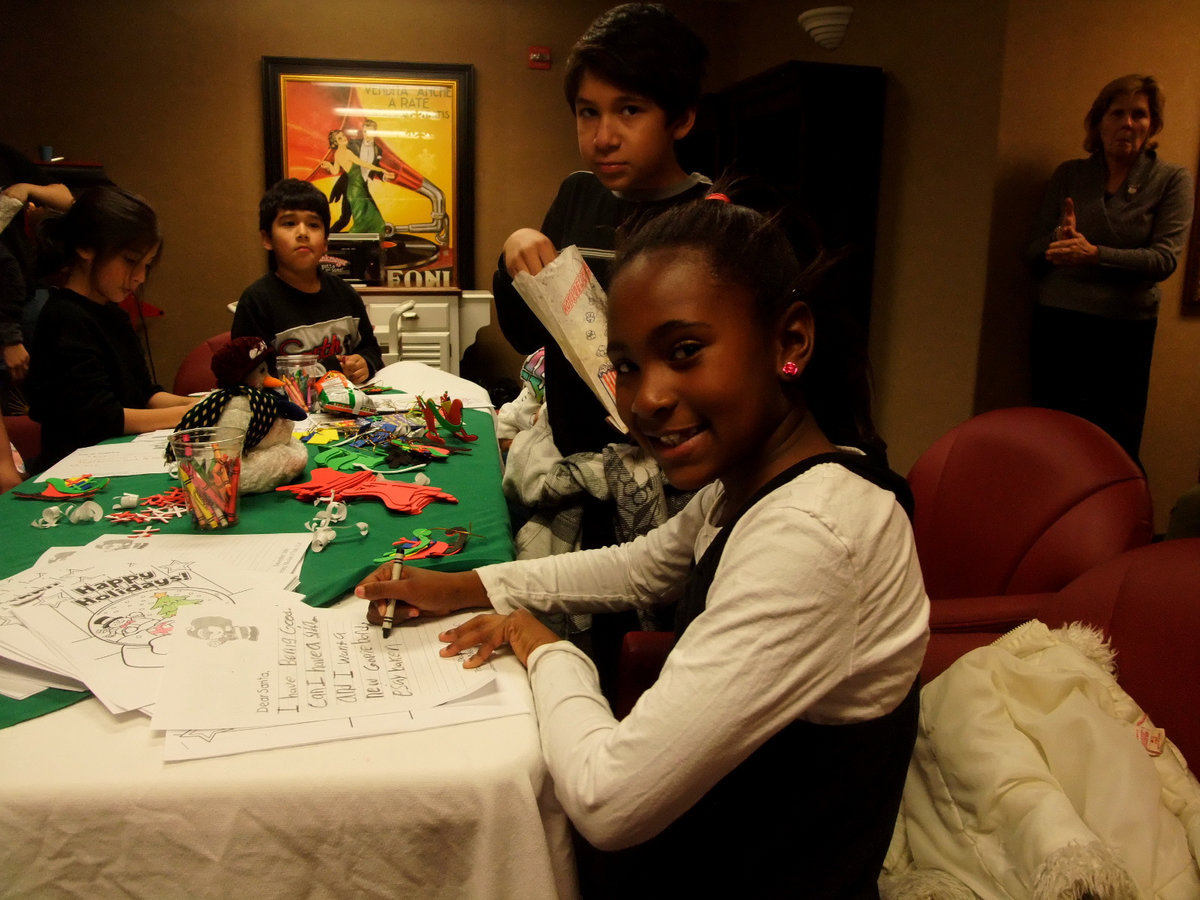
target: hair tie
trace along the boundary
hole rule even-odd
[[[711,192],[705,196],[705,200],[715,200],[730,203],[732,202],[730,198],[727,194],[719,192]]]

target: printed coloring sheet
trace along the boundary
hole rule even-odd
[[[232,566],[249,570],[280,573],[290,575],[289,588],[299,582],[299,576],[312,536],[307,531],[298,533],[238,534],[156,534],[150,541],[125,534],[105,534],[91,541],[84,547],[107,552],[127,550],[147,554],[168,554],[200,566]]]
[[[0,656],[22,668],[0,667],[0,687],[0,692],[11,697],[25,696],[47,687],[81,688],[78,674],[66,658],[52,649],[18,619],[11,607],[33,602],[45,592],[87,568],[106,567],[112,560],[112,553],[136,552],[146,559],[165,556],[164,562],[175,565],[183,562],[205,569],[242,568],[288,576],[277,585],[289,589],[295,586],[311,536],[304,534],[224,535],[156,535],[152,541],[121,534],[105,534],[83,547],[56,547],[48,549],[31,568],[0,581]]]
[[[436,707],[381,714],[348,716],[344,718],[256,728],[222,729],[194,729],[169,731],[165,733],[164,758],[169,761],[214,757],[258,750],[407,732],[501,717],[532,714],[533,708],[527,680],[519,671],[498,669],[494,683],[460,700],[451,701]],[[433,636],[447,626],[441,620],[417,625]]]
[[[262,604],[242,605],[214,617],[201,608],[181,609],[152,723],[154,728],[163,730],[240,728],[292,724],[429,708],[473,694],[496,680],[492,665],[464,670],[460,657],[444,658],[438,654],[442,644],[427,628],[396,627],[385,641],[380,628],[368,625],[360,604],[321,610],[296,602],[269,606]],[[453,626],[448,620],[431,623],[438,631]]]
[[[61,564],[42,570],[31,569],[0,584],[0,607],[45,646],[41,658],[48,661],[65,660],[65,667],[43,666],[81,680],[111,712],[123,712],[152,706],[157,695],[168,642],[179,610],[202,607],[212,613],[292,599],[298,596],[282,589],[288,577],[228,568],[205,569],[183,560],[132,553],[100,553],[80,551]],[[3,588],[15,579],[22,588],[10,602],[4,603]],[[6,646],[12,626],[5,625]]]

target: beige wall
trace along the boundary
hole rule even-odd
[[[742,39],[738,56],[744,75],[787,58],[882,67],[886,73],[884,150],[870,344],[877,393],[876,422],[889,447],[892,464],[902,473],[938,435],[972,414],[979,327],[984,289],[992,174],[995,169],[996,125],[1000,99],[1004,27],[1003,4],[961,3],[938,0],[859,0],[842,46],[832,52],[816,46],[795,23],[797,11],[809,6],[757,0],[743,4]]]
[[[727,2],[670,2],[706,39],[714,55],[712,89],[789,58],[879,66],[888,72],[885,139],[871,343],[878,391],[877,419],[901,472],[940,434],[975,411],[1023,401],[1030,288],[1017,253],[1043,183],[1057,161],[1077,154],[1080,118],[1098,87],[1112,75],[1147,69],[1162,78],[1170,96],[1162,153],[1194,170],[1200,155],[1200,69],[1193,40],[1200,31],[1200,6],[1168,0],[1059,0],[859,0],[844,44],[834,52],[816,47],[794,22],[799,11],[819,3],[758,0]],[[345,0],[332,4],[215,0],[99,4],[71,0],[53,4],[9,4],[0,36],[0,138],[32,154],[43,143],[72,158],[103,161],[116,181],[149,197],[162,216],[169,246],[146,297],[169,311],[153,328],[159,376],[169,381],[179,360],[198,338],[228,327],[224,305],[261,272],[265,261],[256,239],[255,206],[263,188],[260,59],[263,55],[468,63],[476,66],[476,286],[487,288],[498,247],[511,228],[538,222],[561,177],[577,165],[571,122],[560,94],[561,64],[573,39],[607,3],[520,0]],[[1200,453],[1199,319],[1179,318],[1181,272],[1165,284],[1143,453],[1162,525],[1173,498],[1194,480]],[[519,359],[490,328],[484,336],[484,365],[510,375]],[[557,66],[547,73],[525,68],[529,44],[551,45]]]
[[[538,225],[562,177],[578,166],[572,119],[562,94],[562,66],[570,46],[595,15],[612,5],[604,0],[565,3],[541,0],[340,0],[336,3],[216,0],[109,3],[67,2],[7,4],[0,25],[0,139],[34,156],[42,143],[73,160],[102,161],[114,181],[145,196],[160,213],[167,245],[145,298],[167,310],[167,316],[151,323],[158,375],[169,384],[179,361],[200,338],[229,328],[227,304],[264,271],[265,257],[257,237],[257,203],[265,187],[260,62],[262,55],[393,61],[469,63],[476,67],[475,247],[475,285],[487,290],[503,238],[519,225]],[[687,2],[677,10],[714,48],[732,34],[725,2]],[[484,330],[485,364],[515,376],[520,360],[494,328]],[[556,65],[550,71],[530,70],[525,63],[528,45],[550,45]],[[725,56],[713,61],[713,83],[727,81],[731,65]]]
[[[1061,160],[1082,155],[1082,118],[1099,88],[1113,77],[1135,71],[1155,73],[1170,96],[1160,153],[1195,172],[1200,153],[1200,66],[1195,41],[1200,32],[1200,5],[1158,0],[1137,3],[1095,0],[960,2],[941,0],[859,0],[843,45],[835,51],[823,50],[789,30],[792,6],[757,0],[744,4],[738,61],[744,74],[786,58],[881,66],[887,71],[885,142],[871,343],[878,395],[877,420],[901,472],[940,434],[974,412],[1028,402],[1027,345],[1033,286],[1020,259],[1026,233],[1050,172]],[[1179,316],[1183,266],[1164,286],[1142,455],[1154,496],[1158,528],[1164,528],[1173,500],[1195,481],[1200,452],[1200,319]]]
[[[1165,127],[1158,139],[1162,158],[1185,166],[1195,175],[1200,157],[1200,57],[1196,52],[1200,30],[1200,4],[1153,0],[1126,3],[1070,0],[1049,4],[1032,0],[1011,0],[1007,31],[1003,97],[1000,126],[988,280],[987,311],[981,346],[979,396],[985,408],[1018,402],[1023,396],[1005,387],[1016,383],[1011,362],[1026,359],[1029,283],[1025,271],[1011,262],[1026,237],[1021,229],[1031,218],[1049,174],[1064,159],[1082,156],[1083,118],[1099,89],[1113,77],[1133,72],[1156,75],[1166,91]],[[1152,487],[1159,530],[1164,530],[1173,501],[1195,482],[1200,458],[1200,317],[1180,316],[1184,265],[1164,283],[1141,456]]]

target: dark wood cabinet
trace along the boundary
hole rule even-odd
[[[809,221],[827,249],[847,252],[847,259],[830,273],[829,289],[839,291],[847,309],[864,334],[870,313],[883,133],[885,76],[881,68],[789,61],[704,97],[694,131],[678,148],[685,168],[717,177],[724,173],[758,176],[780,191]],[[792,229],[799,254],[807,251],[815,239],[802,229]]]

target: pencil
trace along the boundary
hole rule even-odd
[[[396,601],[394,597],[389,600],[385,616],[383,620],[383,639],[389,639],[394,620]],[[402,577],[403,567],[403,562],[398,560],[392,563],[391,579],[396,582]]]

